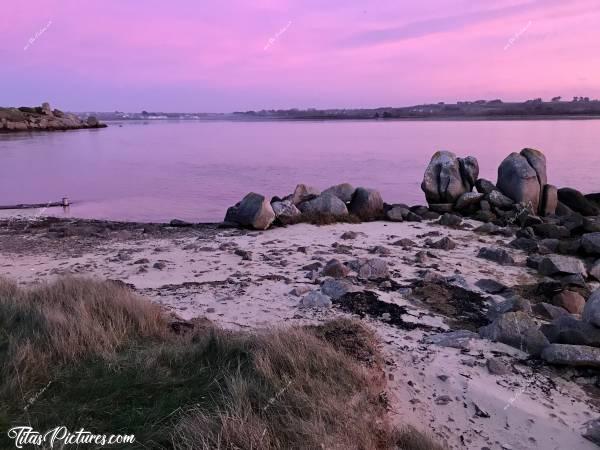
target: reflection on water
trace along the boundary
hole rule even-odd
[[[423,203],[424,199],[419,186],[425,166],[434,150],[447,149],[461,155],[473,155],[478,158],[482,176],[495,182],[497,166],[507,154],[525,147],[533,147],[544,151],[548,159],[549,181],[559,186],[572,186],[587,192],[600,191],[600,120],[551,121],[396,121],[262,122],[166,122],[113,124],[107,129],[83,130],[65,132],[0,135],[0,204],[55,202],[66,196],[72,200],[70,216],[145,221],[165,221],[175,217],[195,221],[217,221],[222,219],[226,209],[249,191],[256,191],[268,196],[288,194],[297,183],[303,182],[323,188],[336,183],[345,182],[379,189],[387,202]],[[61,208],[53,208],[52,213],[61,214]]]

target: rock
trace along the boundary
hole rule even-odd
[[[430,202],[429,207],[430,210],[439,214],[443,214],[444,213],[453,211],[454,207],[454,203],[439,203],[435,204]]]
[[[411,211],[409,211],[409,212],[405,218],[406,221],[413,222],[421,222],[422,220],[421,216],[418,215]]]
[[[538,328],[534,320],[524,312],[519,311],[506,313],[495,320],[490,325],[480,328],[479,333],[481,337],[504,343],[527,352],[535,356],[539,355],[544,347],[546,347],[549,343],[546,337]]]
[[[491,279],[481,279],[475,282],[475,286],[487,293],[492,294],[498,294],[509,289],[505,285],[495,280]]]
[[[491,301],[489,308],[486,314],[487,320],[493,321],[504,314],[511,312],[521,311],[528,314],[532,312],[532,308],[529,301],[517,295],[512,295],[506,299],[502,297],[493,296],[489,298]]]
[[[562,255],[549,255],[542,258],[539,263],[538,270],[543,275],[550,276],[570,274],[580,274],[585,275],[586,271],[585,267],[581,260],[576,258]]]
[[[567,216],[576,213],[563,203],[559,201],[558,202],[556,210],[556,215],[559,216]]]
[[[311,287],[307,286],[298,286],[291,290],[290,293],[291,295],[299,297],[302,296],[311,291]]]
[[[512,207],[514,203],[512,199],[497,190],[493,190],[490,194],[487,195],[487,201],[492,205],[498,208],[504,209],[508,209]]]
[[[485,234],[498,234],[501,228],[498,226],[492,223],[485,223],[480,226],[474,229],[475,232]]]
[[[463,180],[463,175],[461,172],[461,163],[454,153],[446,151],[438,151],[432,157],[425,171],[421,187],[425,194],[428,204],[450,203],[454,204],[462,194],[470,190],[468,180]],[[471,177],[473,173],[472,167],[467,167],[467,165],[471,166],[472,161],[470,159],[468,164],[463,163],[463,171],[471,172],[466,174]]]
[[[540,213],[542,216],[546,216],[555,215],[558,203],[558,191],[556,186],[551,185],[547,184],[543,187],[541,199]]]
[[[497,186],[502,193],[509,197],[516,203],[521,203],[530,207],[532,212],[537,212],[539,208],[542,189],[538,175],[535,169],[524,155],[525,149],[520,153],[512,153],[503,160],[498,169],[498,177]],[[536,164],[540,164],[540,159],[535,159]],[[532,154],[527,154],[533,159]]]
[[[321,268],[322,266],[321,262],[317,261],[310,263],[303,266],[302,265],[302,270],[311,271],[317,270]]]
[[[98,119],[94,116],[89,116],[86,121],[86,122],[89,127],[96,127],[100,124],[99,123]]]
[[[581,238],[574,238],[572,239],[566,239],[560,240],[558,245],[557,252],[563,254],[569,254],[573,255],[579,253],[581,246]]]
[[[470,349],[470,342],[474,339],[479,339],[479,334],[466,330],[457,330],[459,331],[454,331],[432,335],[425,338],[424,342],[428,344],[432,344],[440,346],[461,349]]]
[[[297,217],[301,215],[301,211],[289,200],[284,200],[271,203],[271,206],[275,214],[276,218],[280,220],[284,224],[290,223],[292,221]]]
[[[529,148],[525,148],[519,153],[526,158],[529,164],[535,171],[537,175],[541,189],[547,184],[546,159],[543,153],[535,149]]]
[[[453,401],[451,397],[449,396],[444,394],[444,395],[437,396],[434,401],[436,405],[444,406]]]
[[[566,227],[557,225],[550,223],[544,223],[538,224],[532,226],[537,236],[548,238],[557,239],[561,239],[570,237],[571,233]]]
[[[547,362],[552,364],[574,366],[581,366],[600,367],[600,348],[580,345],[556,344],[550,344],[541,352],[541,358]]]
[[[301,203],[305,201],[310,200],[318,196],[319,196],[320,192],[317,188],[303,184],[298,184],[295,189],[290,199],[295,206],[297,206]]]
[[[350,202],[355,191],[355,188],[351,184],[347,183],[343,183],[330,187],[321,193],[326,194],[331,194],[337,197],[341,200],[346,203]]]
[[[193,226],[193,224],[189,222],[178,219],[172,219],[169,224],[172,227],[188,227]]]
[[[581,240],[581,244],[585,252],[592,255],[596,255],[600,256],[600,231],[595,233],[587,233],[582,236]]]
[[[357,238],[359,234],[358,232],[350,231],[345,231],[340,237],[341,239],[348,240],[352,240]]]
[[[476,158],[472,156],[468,156],[463,158],[458,158],[460,170],[461,175],[463,183],[468,191],[472,191],[478,178],[479,174],[479,167],[478,162]]]
[[[588,299],[584,307],[582,314],[582,320],[595,326],[600,328],[600,289],[596,289]]]
[[[321,292],[314,290],[316,291],[312,291],[302,298],[299,304],[304,307],[317,308],[326,308],[331,307],[331,300],[328,296],[321,293]]]
[[[303,202],[299,206],[300,211],[304,214],[320,214],[336,216],[344,216],[348,214],[348,210],[345,203],[335,196],[330,194],[323,194],[311,200]]]
[[[589,200],[580,192],[571,188],[562,188],[558,190],[558,200],[572,210],[586,216],[593,216],[600,215],[600,209],[596,204]]]
[[[239,256],[243,259],[241,260],[252,260],[252,252],[250,251],[239,249],[237,249],[234,251],[235,255]]]
[[[532,253],[538,251],[538,242],[533,239],[526,238],[520,237],[510,242],[509,246],[510,245],[515,248],[522,250],[528,253]]]
[[[583,227],[584,221],[584,217],[580,214],[574,212],[566,216],[562,216],[559,223],[563,226],[567,228],[571,232],[575,232],[579,230],[579,228]]]
[[[440,217],[439,222],[440,225],[451,227],[455,227],[459,226],[462,222],[462,218],[461,217],[454,214],[449,213],[445,213]]]
[[[160,270],[166,268],[166,263],[161,261],[159,261],[153,264],[153,268]]]
[[[149,259],[145,258],[140,258],[133,262],[133,264],[149,264]]]
[[[387,219],[391,221],[399,222],[403,221],[405,216],[410,212],[409,210],[399,206],[393,206],[393,207],[387,210],[385,214]]]
[[[569,314],[564,308],[543,302],[539,302],[533,306],[532,311],[537,315],[543,318],[552,320]]]
[[[456,249],[457,245],[453,240],[448,237],[445,237],[435,242],[430,242],[429,245],[432,248],[446,250],[451,250]]]
[[[392,245],[397,246],[401,246],[407,248],[416,246],[417,244],[413,241],[407,238],[403,238],[393,242]]]
[[[336,259],[331,259],[325,266],[322,271],[322,276],[328,276],[336,278],[340,278],[344,277],[349,273],[350,269],[338,260]]]
[[[362,259],[355,260],[350,263],[352,269],[356,271],[359,279],[368,280],[380,280],[389,278],[388,266],[385,260],[378,258],[367,259],[361,258]]]
[[[542,325],[541,330],[550,342],[575,345],[585,345],[589,346],[600,347],[600,328],[576,318],[570,314],[566,314],[553,320],[550,324]]]
[[[262,195],[251,192],[245,196],[237,206],[228,209],[225,219],[226,222],[234,222],[243,227],[247,227],[259,230],[264,230],[268,228],[275,219],[275,214],[268,200]]]
[[[552,302],[555,305],[563,308],[567,311],[573,314],[581,314],[586,303],[585,299],[578,293],[570,290],[565,290],[558,294],[553,297]]]
[[[511,368],[499,358],[494,357],[487,360],[486,365],[490,374],[497,375],[506,375],[511,373]]]
[[[355,191],[348,209],[350,212],[363,220],[372,220],[381,217],[383,214],[383,201],[379,192],[373,189],[368,189],[360,187],[355,190]]]
[[[600,419],[596,419],[587,422],[584,424],[585,430],[582,436],[586,439],[599,446],[600,446]]]
[[[347,293],[351,292],[355,292],[357,290],[354,285],[346,281],[337,279],[328,278],[323,281],[321,285],[321,289],[322,293],[326,295],[335,300],[340,298]]]
[[[559,244],[561,242],[557,239],[542,239],[539,243],[539,247],[538,249],[539,253],[543,255],[557,253]]]
[[[484,259],[490,260],[496,262],[501,265],[513,265],[515,262],[511,255],[504,249],[496,248],[482,247],[479,251],[477,256]]]
[[[600,216],[591,216],[589,217],[584,217],[583,220],[583,228],[585,232],[591,233],[596,232],[600,232]]]
[[[599,281],[600,281],[600,259],[598,259],[590,268],[589,270],[589,274],[594,278]]]
[[[481,178],[480,178],[476,181],[475,185],[476,189],[479,193],[485,194],[489,194],[493,191],[498,189],[497,188],[491,181]]]

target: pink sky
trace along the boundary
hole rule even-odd
[[[104,0],[100,2],[83,2],[79,0],[40,0],[3,3],[0,18],[0,105],[32,105],[47,101],[62,109],[81,111],[228,111],[254,109],[396,106],[429,102],[501,98],[507,100],[579,96],[600,97],[600,2],[596,0],[426,0],[416,1],[384,0],[373,1],[337,0],[201,0]]]

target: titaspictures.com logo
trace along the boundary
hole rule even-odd
[[[70,445],[88,445],[103,446],[119,444],[133,444],[135,441],[135,435],[118,435],[95,434],[82,428],[81,430],[70,432],[66,426],[59,426],[43,433],[36,431],[31,427],[27,426],[19,426],[8,429],[8,437],[13,440],[16,448],[20,449],[26,446],[43,446],[47,448],[63,448]]]

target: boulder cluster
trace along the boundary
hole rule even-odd
[[[84,121],[75,115],[69,113],[65,113],[57,109],[52,110],[49,103],[43,103],[41,107],[0,108],[0,132],[31,131],[43,131],[64,130],[88,128],[100,128],[107,126],[99,122],[95,117],[91,116]]]
[[[500,218],[508,218],[525,209],[534,214],[545,216],[554,214],[558,205],[558,192],[556,187],[547,183],[546,159],[542,152],[534,149],[527,148],[518,153],[512,153],[503,160],[498,169],[498,179],[495,185],[490,181],[479,177],[479,165],[476,158],[469,156],[463,158],[457,157],[454,153],[446,151],[435,152],[425,172],[421,186],[431,210],[439,212],[456,211],[487,222]]]

